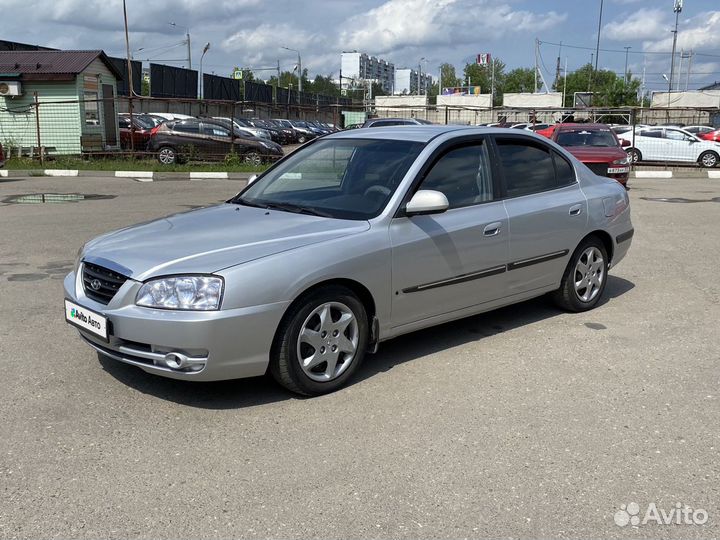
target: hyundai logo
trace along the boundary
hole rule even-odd
[[[99,291],[102,285],[99,279],[93,279],[90,283],[90,287],[95,291]]]

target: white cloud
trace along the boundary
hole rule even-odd
[[[602,30],[602,37],[607,39],[625,42],[639,40],[652,39],[664,34],[669,28],[668,23],[665,18],[665,12],[658,9],[640,9],[627,16],[616,19],[605,25]]]
[[[677,42],[677,50],[685,49],[686,50],[693,49],[708,50],[720,48],[720,11],[714,11],[700,14],[692,18],[682,21],[679,27]],[[649,40],[644,43],[645,50],[651,52],[663,52],[672,50],[672,36],[668,31],[666,35],[659,39]]]
[[[535,32],[554,27],[566,19],[566,15],[552,11],[540,14],[521,10],[514,10],[508,5],[485,0],[389,0],[364,14],[351,17],[343,26],[348,29],[339,33],[338,48],[364,50],[379,54],[408,47],[425,47],[441,45],[462,45],[495,39],[508,34],[531,31]]]

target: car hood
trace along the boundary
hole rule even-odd
[[[370,229],[367,221],[344,220],[243,206],[228,203],[195,210],[140,224],[109,233],[90,241],[84,248],[83,259],[111,267],[139,281],[162,275],[189,273],[209,273],[295,248],[359,233]]]
[[[604,147],[582,146],[577,146],[573,147],[563,147],[581,162],[599,163],[602,162],[611,162],[615,160],[626,158],[627,156],[626,152],[619,147]]]

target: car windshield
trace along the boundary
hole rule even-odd
[[[271,169],[231,201],[239,204],[319,215],[333,218],[363,220],[377,216],[383,209],[425,144],[411,141],[364,139],[324,139],[292,154],[277,166]]]
[[[566,147],[588,146],[599,147],[617,147],[618,143],[616,139],[609,130],[575,130],[571,131],[562,131],[558,134],[556,142],[560,145]]]
[[[136,116],[135,119],[137,125],[144,129],[151,129],[156,126],[151,118],[147,116]]]
[[[307,128],[307,126],[306,122],[302,121],[292,121],[292,125],[294,126],[303,128]]]

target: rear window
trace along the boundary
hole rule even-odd
[[[585,130],[579,129],[577,130],[563,130],[558,133],[556,141],[559,145],[566,147],[590,146],[595,147],[617,147],[618,143],[614,135],[608,130]]]

